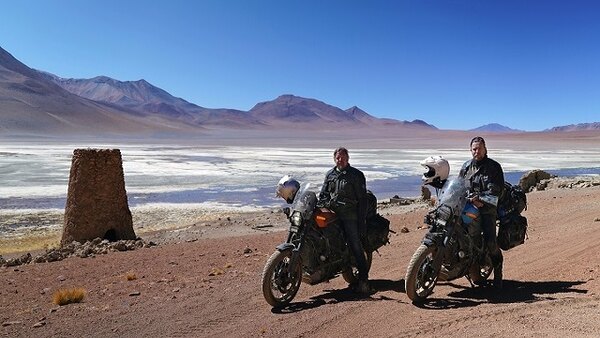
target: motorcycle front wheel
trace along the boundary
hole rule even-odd
[[[422,302],[432,293],[438,278],[438,274],[434,271],[433,264],[434,257],[436,250],[434,247],[429,247],[424,244],[421,244],[412,257],[407,269],[405,280],[405,287],[407,295],[413,302],[418,303]]]
[[[297,293],[300,286],[302,274],[302,265],[300,259],[295,266],[291,266],[292,249],[282,251],[277,250],[273,253],[268,260],[264,268],[262,275],[262,287],[263,295],[268,304],[274,307],[281,307],[290,303]]]
[[[355,267],[350,267],[350,268],[342,272],[342,276],[345,281],[350,284],[354,284],[354,283],[358,282],[358,269]],[[372,252],[364,252],[367,263],[367,264],[369,271],[372,263]]]

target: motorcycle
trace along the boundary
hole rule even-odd
[[[421,244],[413,255],[408,266],[405,278],[405,289],[408,296],[415,303],[423,302],[432,292],[438,281],[449,281],[465,276],[470,281],[471,285],[480,285],[485,284],[493,269],[493,265],[482,235],[479,210],[470,201],[467,195],[469,182],[462,178],[447,179],[442,187],[437,207],[425,216],[425,223],[429,225],[429,229]],[[497,204],[497,197],[492,196],[480,195],[480,199],[488,203]]]
[[[283,209],[290,223],[286,241],[278,246],[266,263],[262,275],[262,289],[265,300],[273,307],[282,307],[290,303],[298,292],[301,282],[311,285],[317,284],[334,278],[341,274],[345,281],[350,284],[357,282],[358,274],[354,258],[344,238],[344,232],[336,217],[334,212],[326,208],[317,207],[317,197],[315,193],[309,190],[309,184],[302,184],[296,194],[290,207]],[[370,269],[373,252],[385,244],[389,243],[389,221],[377,214],[367,222],[367,239],[365,245],[365,256]]]

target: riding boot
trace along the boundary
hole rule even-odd
[[[359,280],[357,285],[354,289],[354,291],[360,294],[367,295],[373,294],[376,291],[370,286],[370,282],[369,284],[368,280]]]
[[[498,289],[502,289],[503,285],[503,271],[502,273],[503,265],[503,260],[501,256],[500,259],[494,266],[494,271],[493,269],[494,275],[493,284],[494,288]]]

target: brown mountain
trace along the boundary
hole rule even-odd
[[[397,126],[401,126],[418,127],[432,129],[437,129],[436,127],[421,120],[405,121],[401,121],[393,119],[387,118],[377,118],[370,115],[358,107],[354,106],[345,111],[356,119],[370,125],[392,127]]]
[[[149,116],[169,119],[197,126],[210,126],[244,128],[251,126],[257,127],[263,124],[259,121],[250,116],[247,112],[231,109],[211,109],[202,107],[173,96],[164,90],[152,85],[143,79],[138,81],[120,81],[104,76],[95,77],[91,79],[65,79],[46,72],[40,72],[41,75],[68,91],[79,96],[92,100],[117,107],[123,107]]]
[[[28,135],[43,136],[72,134],[77,135],[120,134],[127,135],[133,132],[140,134],[153,135],[168,132],[178,132],[189,127],[162,119],[155,121],[146,119],[144,115],[130,110],[117,109],[70,93],[14,58],[10,53],[0,47],[0,135]]]
[[[332,123],[341,124],[364,124],[363,122],[355,118],[343,110],[320,101],[313,99],[299,97],[291,95],[283,95],[273,100],[256,104],[249,112],[250,115],[261,120],[266,121],[271,125],[302,124],[328,124]]]
[[[251,115],[261,120],[266,124],[276,126],[293,126],[309,125],[313,128],[331,128],[334,123],[336,126],[355,127],[390,127],[399,126],[438,129],[422,121],[416,120],[411,122],[377,118],[354,106],[346,110],[341,109],[318,100],[300,97],[288,94],[280,96],[274,100],[259,103],[249,111]]]

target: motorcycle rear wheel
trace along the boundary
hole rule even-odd
[[[434,256],[436,251],[435,247],[430,247],[422,243],[414,253],[408,266],[405,278],[405,287],[407,295],[414,303],[421,303],[432,293],[438,279],[438,274],[434,272],[433,265]]]
[[[358,270],[356,267],[352,267],[342,272],[342,276],[345,281],[350,284],[354,284],[358,282]],[[364,252],[367,263],[367,264],[369,271],[372,263],[372,252]]]
[[[262,287],[263,295],[268,304],[274,307],[282,307],[290,303],[297,293],[301,284],[302,270],[302,265],[300,259],[293,268],[290,264],[291,263],[292,249],[281,251],[277,250],[271,255],[264,268],[262,275]]]

